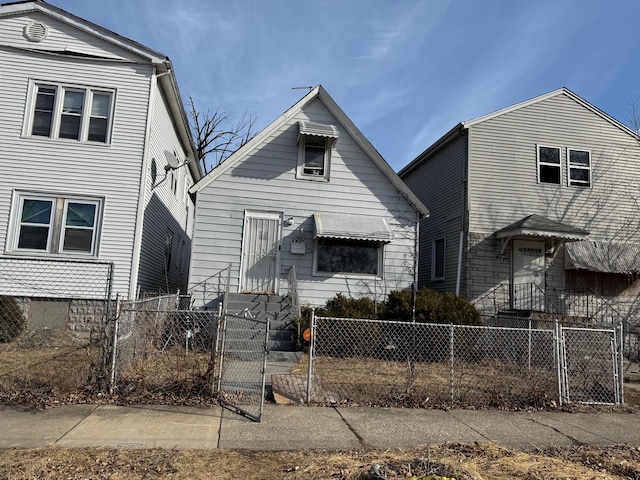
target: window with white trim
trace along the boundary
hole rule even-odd
[[[590,151],[584,150],[567,149],[568,167],[568,186],[591,187],[591,172]]]
[[[381,276],[383,252],[383,243],[369,240],[358,240],[323,237],[319,237],[316,242],[315,255],[316,273],[333,274],[356,274]]]
[[[441,238],[432,240],[432,253],[431,274],[432,280],[445,280],[445,254],[446,248],[445,237]]]
[[[539,183],[561,184],[561,173],[560,148],[554,147],[550,147],[538,145],[537,150],[538,178]]]
[[[60,138],[103,143],[110,143],[114,90],[45,83],[33,83],[31,87],[31,100],[28,106],[25,125],[25,134],[31,136],[39,136],[53,138]]]
[[[301,135],[299,145],[298,178],[310,180],[328,181],[329,177],[330,155],[333,139],[319,136],[305,135]]]
[[[66,197],[23,193],[16,196],[16,215],[13,227],[13,237],[9,243],[11,251],[18,253],[25,252],[48,254],[64,254],[97,256],[98,244],[102,207],[102,200],[73,197]]]

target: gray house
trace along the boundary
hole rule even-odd
[[[0,111],[0,167],[3,173],[0,185],[0,294],[18,298],[31,324],[88,331],[92,322],[83,317],[109,293],[132,299],[141,291],[186,290],[194,206],[187,190],[201,177],[197,162],[184,163],[194,157],[194,148],[170,60],[164,55],[46,3],[37,1],[0,5],[0,62],[2,66],[2,107]],[[112,279],[110,293],[107,285],[109,275]]]
[[[195,298],[196,306],[215,306],[229,277],[231,292],[285,295],[295,291],[302,304],[320,305],[339,292],[351,297],[369,296],[381,299],[391,290],[409,287],[416,280],[416,236],[420,219],[428,214],[427,209],[406,186],[323,88],[319,85],[225,161],[209,173],[190,190],[197,195],[196,214],[189,287]]]
[[[640,169],[640,145],[638,137],[633,131],[566,88],[561,89],[457,125],[400,171],[399,175],[422,201],[430,206],[431,215],[421,223],[419,285],[443,292],[453,292],[472,300],[486,313],[509,310],[550,312],[584,316],[586,311],[604,310],[611,302],[632,304],[637,296],[635,281],[640,270]],[[609,321],[613,310],[608,309]]]

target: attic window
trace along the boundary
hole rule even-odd
[[[336,126],[319,122],[305,121],[299,121],[299,156],[297,174],[297,178],[306,180],[321,181],[328,181],[331,149],[338,137],[338,130]]]
[[[45,24],[38,22],[31,22],[25,26],[24,30],[24,34],[27,39],[32,42],[40,42],[47,38],[48,32],[48,28]]]

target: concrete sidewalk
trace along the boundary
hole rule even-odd
[[[100,406],[72,405],[37,411],[0,406],[0,447],[41,447],[53,445],[64,447],[86,447],[192,449],[309,450],[382,449],[454,442],[493,442],[507,447],[529,450],[551,446],[590,444],[597,445],[626,444],[640,444],[640,414],[624,413],[595,413],[581,414],[542,412],[517,412],[454,410],[450,411],[382,408],[342,408],[266,405],[262,423],[255,423],[220,407],[206,408],[151,406],[124,407],[111,405]]]

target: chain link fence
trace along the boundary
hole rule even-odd
[[[53,398],[76,396],[85,392],[97,390],[105,375],[103,351],[105,326],[113,307],[110,299],[114,264],[102,262],[0,257],[0,399],[9,403],[47,403]]]
[[[263,410],[265,387],[266,358],[269,329],[269,319],[263,320],[257,319],[247,316],[226,314],[222,327],[220,353],[220,372],[217,389],[220,401],[228,407],[256,421],[260,421]]]
[[[121,302],[115,323],[111,351],[111,370],[110,391],[122,397],[167,399],[171,397],[184,399],[210,397],[213,390],[218,321],[219,316],[217,312],[184,309],[189,306],[189,297],[174,295],[166,295],[142,300]]]
[[[506,407],[542,407],[555,402],[567,401],[570,397],[559,397],[559,365],[558,332],[551,329],[448,325],[319,317],[314,319],[311,369],[307,371],[310,401],[362,405]],[[581,373],[611,379],[610,386],[619,381],[603,363],[597,363]],[[581,340],[587,348],[603,348],[603,340],[592,335]],[[579,378],[580,372],[573,368],[565,370],[567,374]],[[565,337],[566,342],[574,344],[573,338]],[[609,403],[620,403],[614,397]]]

